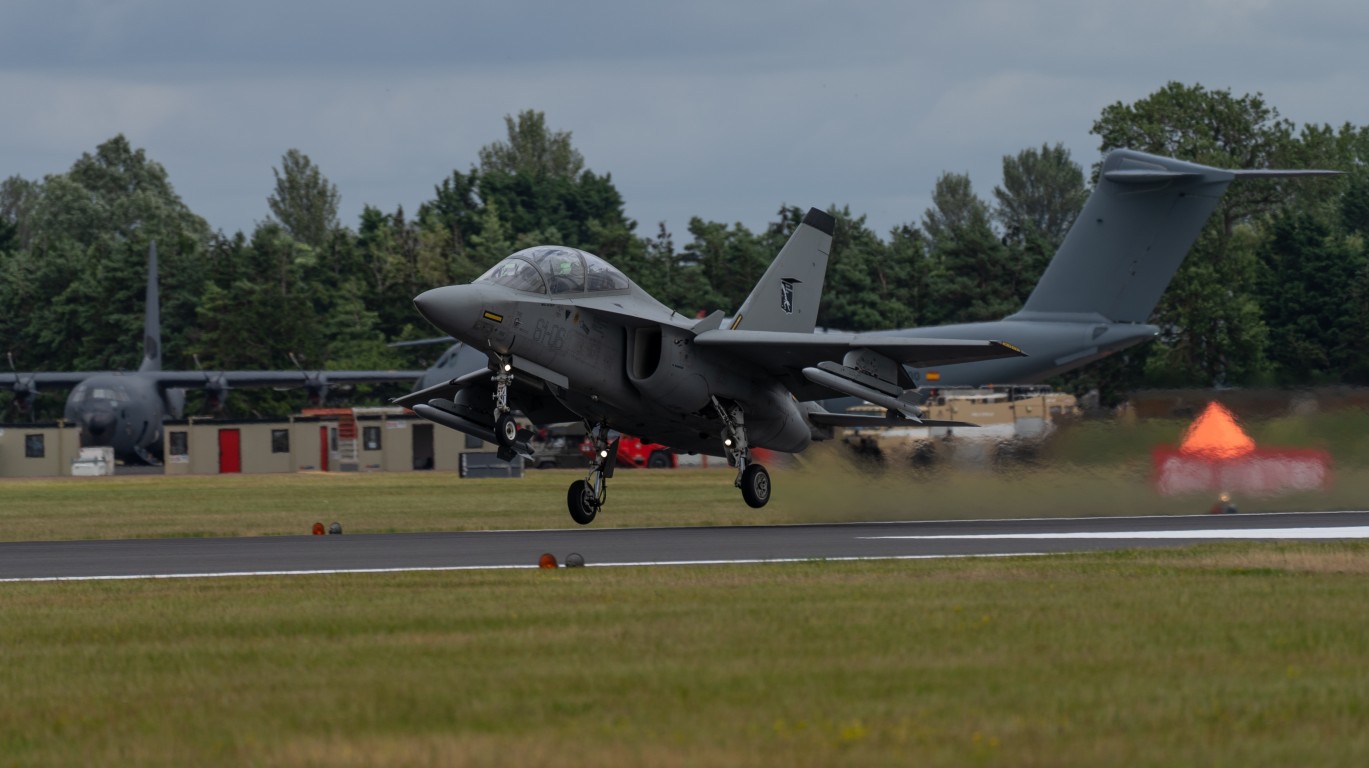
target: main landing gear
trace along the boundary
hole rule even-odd
[[[612,476],[616,461],[619,438],[608,441],[609,428],[602,422],[590,429],[589,435],[594,447],[593,456],[586,479],[573,481],[568,490],[567,501],[570,514],[574,521],[582,525],[588,525],[594,520],[599,509],[606,500],[606,480]]]
[[[714,396],[712,401],[724,425],[723,442],[729,465],[737,468],[738,474],[734,483],[741,491],[745,501],[751,508],[762,508],[768,503],[771,492],[770,476],[762,464],[751,462],[744,421],[744,410],[735,403],[725,405]]]

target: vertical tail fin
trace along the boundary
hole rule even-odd
[[[155,241],[150,244],[148,260],[148,271],[145,304],[144,357],[139,370],[145,372],[161,370],[160,322],[157,255]]]
[[[830,214],[812,207],[737,312],[730,329],[811,333],[815,328],[836,221]]]
[[[1146,323],[1163,293],[1229,185],[1238,178],[1270,178],[1336,175],[1338,171],[1306,170],[1225,170],[1129,150],[1114,150],[1104,159],[1098,183],[1023,309],[1009,320],[1032,320],[1084,315],[1116,322]]]

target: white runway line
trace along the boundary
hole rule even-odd
[[[872,540],[902,539],[921,540],[981,540],[1004,539],[1061,540],[1068,539],[1122,539],[1145,540],[1201,539],[1228,540],[1255,539],[1261,540],[1298,539],[1352,539],[1369,538],[1369,526],[1349,526],[1345,527],[1319,527],[1289,528],[1134,531],[1029,533],[943,535],[912,535],[857,537]]]
[[[540,567],[537,563],[512,565],[434,566],[383,568],[290,570],[155,574],[137,574],[0,578],[0,583],[142,580],[147,579],[183,579],[360,574],[378,574],[424,572],[498,570],[534,570]],[[754,559],[586,563],[585,567],[704,566],[717,565],[802,563],[969,558],[1032,557],[1044,556],[1048,553],[1004,553],[998,554],[940,555],[911,555],[854,557]]]

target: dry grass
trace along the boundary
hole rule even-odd
[[[314,522],[340,522],[347,533],[576,527],[565,510],[565,488],[582,474],[568,470],[530,471],[524,479],[465,480],[443,473],[307,473],[287,475],[81,478],[0,481],[0,540],[304,534]],[[1207,497],[1160,498],[1149,486],[1149,467],[1143,461],[1101,466],[1068,464],[1001,469],[942,466],[926,472],[905,468],[875,468],[852,459],[834,446],[824,444],[803,455],[795,466],[774,469],[775,495],[761,511],[746,507],[732,483],[734,473],[729,469],[623,470],[611,480],[609,502],[593,525],[598,527],[723,525],[894,520],[1176,514],[1204,513],[1214,500]],[[1364,509],[1369,501],[1369,470],[1341,466],[1331,490],[1280,497],[1237,499],[1243,512]]]
[[[1201,548],[1025,559],[415,574],[7,585],[0,593],[0,647],[5,651],[5,685],[0,690],[0,762],[22,764],[507,765],[830,765],[835,763],[949,765],[1362,765],[1369,756],[1369,637],[1359,605],[1369,584],[1366,543],[1212,545]]]

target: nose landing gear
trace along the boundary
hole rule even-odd
[[[512,360],[508,355],[499,355],[496,360],[496,369],[492,379],[495,385],[494,400],[494,434],[499,446],[497,454],[501,460],[510,461],[517,456],[532,457],[532,452],[529,443],[533,433],[529,430],[520,428],[514,417],[508,401],[509,390],[514,380]]]
[[[587,525],[594,521],[599,509],[606,502],[606,480],[612,476],[616,461],[619,438],[608,441],[609,428],[602,422],[590,429],[590,438],[595,448],[587,476],[584,480],[576,480],[569,486],[567,499],[568,507],[572,520],[581,525]]]

